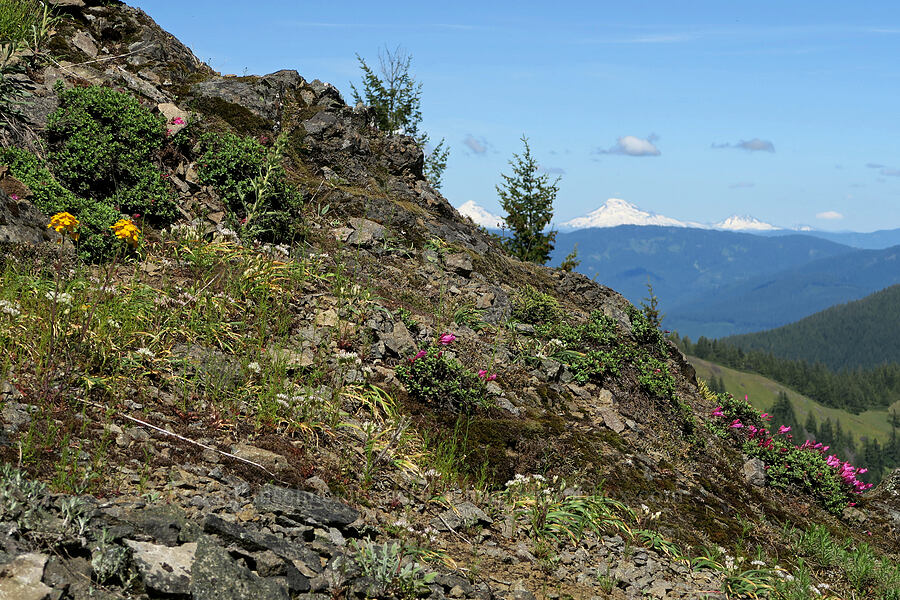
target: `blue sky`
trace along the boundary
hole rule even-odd
[[[442,192],[456,207],[470,200],[501,214],[495,188],[525,133],[536,157],[549,172],[563,175],[553,220],[561,222],[594,210],[610,197],[620,197],[644,209],[684,220],[711,222],[744,213],[784,227],[806,225],[821,229],[866,231],[900,227],[900,110],[900,3],[683,1],[609,2],[281,2],[145,1],[135,3],[221,73],[263,74],[287,67],[337,86],[350,101],[350,82],[360,82],[356,53],[375,66],[380,48],[401,46],[413,56],[412,72],[423,85],[423,126],[433,139],[445,138],[452,148]]]

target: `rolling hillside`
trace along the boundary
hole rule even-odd
[[[802,266],[814,260],[857,252],[850,247],[813,237],[797,235],[767,237],[751,234],[691,228],[625,225],[616,227],[585,229],[558,234],[551,262],[558,263],[578,245],[579,271],[620,292],[635,303],[646,295],[646,283],[650,278],[664,313],[676,306],[688,304],[758,278],[769,277],[783,270]]]

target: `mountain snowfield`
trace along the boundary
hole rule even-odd
[[[628,201],[617,198],[610,198],[600,207],[584,216],[575,218],[560,224],[560,228],[570,230],[593,228],[613,227],[625,225],[660,226],[740,231],[773,231],[781,228],[749,216],[735,215],[712,225],[689,221],[683,221],[643,210]],[[470,199],[457,209],[462,215],[471,218],[473,222],[489,229],[500,229],[505,223],[503,217],[493,214]]]

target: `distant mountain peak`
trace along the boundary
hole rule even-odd
[[[575,218],[562,224],[562,226],[576,229],[600,227],[614,227],[624,225],[651,225],[677,227],[693,227],[704,228],[700,223],[686,222],[654,213],[642,210],[635,205],[625,200],[617,198],[609,198],[602,206],[582,217]]]
[[[780,227],[767,223],[748,215],[732,215],[723,221],[713,224],[712,228],[736,231],[756,230],[754,231],[770,231],[782,229]]]
[[[505,226],[505,220],[501,217],[490,212],[483,207],[479,205],[472,200],[469,200],[456,209],[460,214],[471,219],[476,224],[489,229],[499,229]]]

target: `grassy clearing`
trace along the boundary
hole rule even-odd
[[[827,407],[780,384],[757,374],[742,372],[694,357],[688,357],[701,379],[708,380],[714,376],[722,378],[727,390],[736,397],[747,395],[751,404],[760,411],[769,411],[779,393],[785,392],[792,404],[799,422],[803,424],[811,410],[817,421],[821,424],[827,417],[834,423],[840,422],[844,431],[851,432],[857,441],[864,436],[871,436],[883,442],[889,438],[891,429],[889,415],[891,410],[900,410],[900,403],[896,403],[884,410],[871,410],[855,415],[843,410]]]

